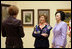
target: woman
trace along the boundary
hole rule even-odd
[[[8,10],[9,15],[10,15],[6,20],[2,22],[2,36],[5,37],[6,37],[6,48],[23,48],[23,43],[21,37],[24,37],[25,34],[24,34],[21,20],[16,19],[18,12],[19,11],[17,7],[15,6],[10,6]]]
[[[47,20],[46,16],[42,15],[41,15],[39,19],[39,25],[36,25],[35,27],[32,35],[33,35],[34,38],[35,36],[35,45],[34,43],[35,48],[49,48],[49,42],[48,38],[50,34],[50,30],[53,28],[48,24],[46,22],[46,18]]]
[[[65,48],[67,42],[66,37],[67,29],[67,25],[64,21],[65,17],[65,13],[61,11],[57,11],[59,12],[56,12],[55,16],[56,20],[56,22],[55,26],[53,30],[54,33],[52,45],[52,48]]]

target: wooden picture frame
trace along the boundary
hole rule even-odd
[[[40,15],[44,15],[47,16],[47,20],[46,21],[49,25],[50,23],[50,9],[38,9],[38,25],[39,23],[39,17]]]
[[[24,27],[25,26],[34,26],[34,9],[22,9],[21,12],[21,19]]]

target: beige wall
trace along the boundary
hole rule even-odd
[[[55,20],[55,13],[57,9],[71,9],[71,2],[69,1],[1,1],[1,3],[7,4],[16,5],[19,9],[19,13],[17,19],[20,19],[21,21],[21,9],[34,9],[34,15],[35,19],[34,17],[35,22],[34,20],[35,25],[34,26],[38,23],[38,16],[37,12],[39,12],[36,10],[41,9],[50,9],[50,23],[53,28],[54,26],[56,21]],[[32,38],[33,27],[24,27],[25,36],[26,37],[22,38],[24,43],[24,47],[27,48],[33,48],[34,40],[33,36]],[[5,38],[1,37],[1,47],[5,47]],[[53,35],[53,33],[51,29],[51,33],[49,38],[50,42],[50,48],[51,46]]]

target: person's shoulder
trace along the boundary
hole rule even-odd
[[[50,29],[53,27],[49,24],[47,24],[47,28]]]
[[[67,23],[63,21],[62,20],[62,25],[67,25]]]
[[[61,23],[62,27],[67,26],[67,23],[63,21]]]
[[[22,21],[18,19],[15,19],[14,23],[18,26],[22,25]]]
[[[35,25],[35,29],[36,28],[40,25]]]
[[[16,21],[20,21],[22,20],[16,19]]]
[[[19,23],[23,22],[22,21],[18,19],[17,18],[15,22]]]
[[[51,27],[51,25],[49,24],[47,24],[47,28],[48,26]]]

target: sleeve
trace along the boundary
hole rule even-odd
[[[32,36],[36,38],[39,38],[44,37],[40,34],[36,34],[33,32]]]
[[[23,26],[21,21],[19,21],[19,28],[18,26],[19,35],[20,37],[24,37],[25,35],[25,34],[23,30]]]
[[[5,24],[3,22],[1,27],[2,29],[2,36],[5,37],[6,37],[6,33]]]
[[[53,27],[49,26],[47,32],[49,38],[50,32],[52,28]]]
[[[39,33],[35,33],[36,31],[36,27],[35,27],[33,32],[32,35],[33,37],[38,38],[42,38],[43,36]]]
[[[62,32],[61,38],[62,36],[62,42],[61,40],[60,46],[63,46],[65,42],[67,30],[67,24],[66,23],[64,24],[63,25],[61,29],[61,34]]]
[[[55,39],[54,34],[52,35],[54,36],[53,37],[52,43],[53,47],[54,45],[55,40],[53,39]],[[56,28],[53,28],[53,33],[55,33],[54,32],[55,30],[54,29]]]
[[[52,45],[54,45],[54,38],[53,36]]]

